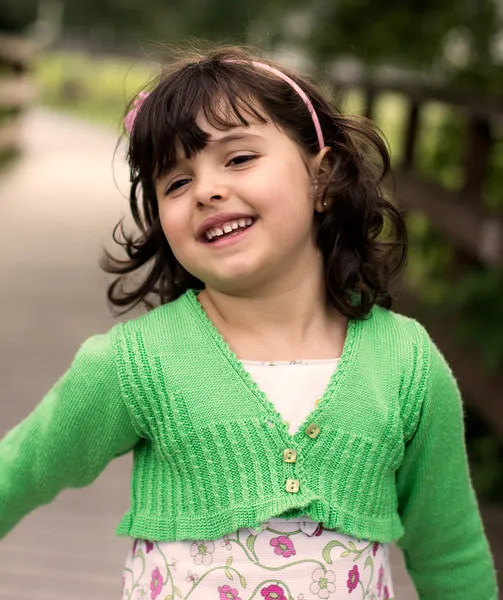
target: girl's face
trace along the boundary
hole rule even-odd
[[[316,172],[320,158],[306,159],[297,144],[271,123],[238,127],[223,131],[215,129],[202,119],[197,124],[211,136],[205,149],[188,160],[181,152],[175,169],[155,182],[161,226],[173,252],[184,268],[211,288],[224,293],[241,293],[271,284],[291,275],[294,269],[301,279],[309,278],[319,259],[314,242],[313,220],[314,204],[310,171]]]

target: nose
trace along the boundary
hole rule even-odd
[[[228,198],[229,194],[227,186],[221,181],[217,181],[214,175],[208,174],[206,176],[200,177],[198,181],[195,182],[195,189],[194,194],[198,207],[202,208],[202,207],[214,204],[216,202],[222,201]]]

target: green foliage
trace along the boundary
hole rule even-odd
[[[450,288],[444,276],[444,272],[451,262],[453,254],[452,247],[446,243],[440,234],[432,228],[431,224],[424,214],[416,212],[410,212],[407,216],[407,225],[409,236],[408,268],[405,275],[407,284],[429,307],[436,307],[442,300]]]
[[[419,174],[428,179],[434,180],[448,189],[453,190],[459,189],[463,183],[463,164],[465,144],[464,118],[444,105],[436,105],[438,117],[423,118],[418,141],[417,152],[417,169]]]
[[[18,33],[22,32],[35,20],[37,11],[37,4],[36,0],[2,0],[2,8],[0,12],[0,32]]]
[[[361,58],[367,71],[378,65],[390,65],[415,69],[419,75],[428,73],[433,68],[449,80],[454,78],[463,86],[480,91],[494,89],[494,74],[502,68],[494,64],[490,50],[491,42],[501,25],[496,2],[492,0],[459,0],[453,3],[448,0],[390,0],[386,2],[377,2],[370,0],[320,0],[317,5],[315,25],[307,42],[318,60],[331,60],[341,54]],[[456,56],[447,65],[444,61],[444,49],[449,34],[461,36],[469,47],[469,54],[466,59]]]
[[[503,367],[503,334],[501,325],[503,321],[503,274],[500,270],[478,267],[465,275],[459,281],[454,283],[446,293],[439,306],[442,314],[457,315],[457,325],[455,334],[461,344],[473,345],[477,347],[484,362],[488,369],[497,370]]]
[[[88,0],[84,3],[80,0],[66,0],[65,5],[63,26],[67,36],[75,35],[80,38],[88,38],[91,45],[106,42],[111,48],[115,45],[121,48],[124,43],[134,44],[138,50],[145,49],[147,53],[162,51],[160,44],[175,44],[191,38],[201,38],[220,41],[245,42],[249,31],[257,20],[264,18],[270,23],[274,20],[279,2],[271,3],[264,0],[256,0],[252,3],[223,0],[214,0],[210,2],[203,0],[172,0],[168,2],[160,0]]]
[[[367,66],[389,60],[394,64],[404,64],[418,66],[430,65],[435,59],[445,32],[459,22],[463,3],[459,1],[455,7],[449,0],[410,0],[406,2],[399,0],[390,0],[385,3],[368,0],[340,0],[333,2],[327,0],[322,5],[316,31],[312,38],[313,47],[318,55],[325,58],[339,54],[349,54],[363,58]]]

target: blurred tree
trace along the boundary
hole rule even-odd
[[[260,0],[250,3],[227,0],[215,0],[210,3],[203,0],[172,0],[168,3],[162,0],[88,0],[84,3],[80,0],[1,0],[2,8],[0,12],[0,30],[20,32],[27,30],[40,15],[48,13],[48,6],[57,4],[63,7],[63,34],[67,37],[74,35],[89,42],[98,44],[102,42],[120,47],[126,44],[134,44],[154,42],[171,44],[188,38],[223,39],[236,42],[246,41],[249,28],[256,18],[260,18],[266,13],[276,14],[276,4]],[[278,7],[284,1],[280,0]]]
[[[64,4],[64,31],[66,35],[87,36],[89,40],[102,41],[119,45],[126,43],[140,44],[163,43],[171,44],[190,38],[202,38],[210,40],[226,40],[236,42],[246,42],[249,27],[252,22],[266,12],[275,13],[274,6],[264,0],[256,0],[252,3],[238,2],[227,0],[215,0],[210,3],[203,0],[172,0],[168,3],[162,0],[90,0],[83,2],[79,0],[66,0]],[[8,0],[13,3],[17,0]]]
[[[0,32],[15,33],[22,32],[35,20],[37,11],[37,4],[36,0],[2,0],[0,14]]]
[[[384,2],[373,2],[369,0],[339,0],[335,2],[324,2],[320,6],[318,25],[312,40],[315,51],[326,57],[346,53],[350,53],[363,59],[370,64],[391,61],[395,64],[406,63],[420,66],[431,63],[435,58],[440,44],[446,32],[458,23],[459,17],[459,3],[454,4],[448,0],[388,0]]]
[[[307,42],[315,57],[324,61],[334,56],[347,55],[358,58],[365,63],[366,70],[384,65],[414,69],[430,76],[437,75],[447,81],[476,89],[479,93],[485,91],[503,90],[503,23],[502,6],[495,0],[459,0],[454,3],[449,0],[389,0],[382,2],[367,0],[318,0],[314,8],[315,24]]]

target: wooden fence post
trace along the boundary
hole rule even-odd
[[[402,169],[408,171],[414,169],[415,159],[415,153],[420,117],[420,103],[416,100],[410,100],[408,115],[404,138],[403,140],[404,148],[402,162]]]
[[[374,120],[375,112],[375,104],[377,95],[376,90],[372,88],[365,89],[365,97],[364,116],[370,120]]]
[[[461,193],[463,197],[470,198],[470,203],[481,205],[482,201],[483,186],[486,180],[488,170],[490,154],[493,140],[490,122],[486,116],[470,115],[467,120],[467,130],[464,163],[465,179]]]

